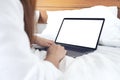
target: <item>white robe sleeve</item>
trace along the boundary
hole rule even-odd
[[[51,63],[47,61],[41,61],[41,62],[35,65],[30,71],[25,78],[25,80],[62,80],[63,76],[61,71],[60,71]]]
[[[0,0],[0,80],[59,80],[61,77],[62,73],[51,63],[50,62],[41,60],[32,53],[30,46],[29,40],[26,33],[25,34],[24,27],[24,23],[23,8],[20,2],[20,0]]]

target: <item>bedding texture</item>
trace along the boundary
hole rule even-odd
[[[92,52],[86,55],[75,57],[77,58],[74,58],[67,56],[62,60],[59,66],[59,69],[63,72],[64,76],[63,74],[63,79],[61,80],[120,80],[120,75],[119,77],[120,71],[120,48],[105,46],[98,46],[98,49],[94,52]],[[39,59],[43,60],[46,56],[46,52],[45,51],[41,51],[41,52],[38,50],[33,50],[34,54],[39,57]]]
[[[66,56],[61,64],[61,68],[64,73],[64,80],[119,80],[120,78],[119,73],[120,75],[120,68],[119,70],[120,64],[120,48],[109,47],[105,46],[99,46],[97,50],[95,52],[87,54],[88,55],[84,55],[80,57],[78,57],[74,59],[70,58],[71,57]]]
[[[118,11],[116,6],[112,6],[108,7],[104,6],[99,5],[101,6],[94,6],[89,8],[85,8],[78,10],[71,10],[55,11],[47,11],[48,16],[48,20],[47,23],[48,23],[46,28],[41,35],[42,36],[49,39],[55,40],[55,38],[57,34],[57,33],[62,21],[62,19],[67,17],[76,18],[76,17],[79,18],[105,18],[105,22],[101,36],[99,44],[109,46],[120,47],[120,34],[119,36],[120,30],[120,19],[117,18],[117,13]]]

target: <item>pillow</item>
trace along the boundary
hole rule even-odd
[[[40,15],[40,11],[39,10],[35,10],[34,17],[34,24],[35,24],[34,28],[34,32],[37,33],[38,29],[37,31],[37,26]]]
[[[35,15],[35,23],[39,23],[38,22],[40,15],[40,11],[38,10],[36,10],[35,13],[34,17]]]
[[[119,37],[120,29],[120,21],[117,17],[117,7],[115,6],[105,7],[107,6],[93,6],[93,7],[81,9],[79,10],[71,10],[55,11],[47,11],[48,16],[47,27],[44,31],[43,30],[42,36],[49,39],[55,40],[55,38],[57,34],[59,28],[64,17],[75,17],[73,18],[77,17],[82,18],[82,17],[86,18],[90,17],[89,18],[93,17],[91,18],[105,18],[105,22],[101,36],[99,43],[99,44],[103,45],[112,46],[119,46],[120,48],[120,35]]]

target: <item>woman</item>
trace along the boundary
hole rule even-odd
[[[34,43],[38,44],[45,47],[49,47],[53,42],[53,41],[38,37],[34,35],[34,24],[35,26],[34,21],[35,20],[34,17],[35,8],[36,0],[21,0],[21,2],[23,6],[24,10],[24,15],[25,13],[24,17],[25,15],[24,19],[25,23],[25,30],[27,33],[30,40],[31,44]]]
[[[0,66],[0,80],[56,80],[60,79],[62,73],[58,70],[58,67],[60,62],[64,57],[66,53],[66,51],[63,46],[58,45],[48,40],[44,41],[48,43],[46,44],[45,45],[42,41],[45,39],[35,36],[34,35],[34,16],[35,4],[35,0],[0,0]],[[32,53],[30,46],[30,44],[34,43],[34,42],[40,45],[49,47],[47,53],[46,59],[42,61],[40,61],[38,57],[33,54]],[[24,30],[25,28],[25,32]]]

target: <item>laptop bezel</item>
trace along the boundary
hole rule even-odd
[[[58,31],[57,35],[55,39],[55,43],[58,44],[59,44],[65,47],[65,49],[70,50],[79,51],[80,47],[81,48],[89,50],[96,50],[98,45],[99,41],[102,31],[104,25],[105,19],[106,18],[63,18],[62,22]],[[57,42],[57,39],[59,35],[61,29],[64,22],[64,20],[103,20],[102,24],[99,35],[97,41],[95,48],[93,48],[81,46],[70,44],[63,43],[59,42]]]

